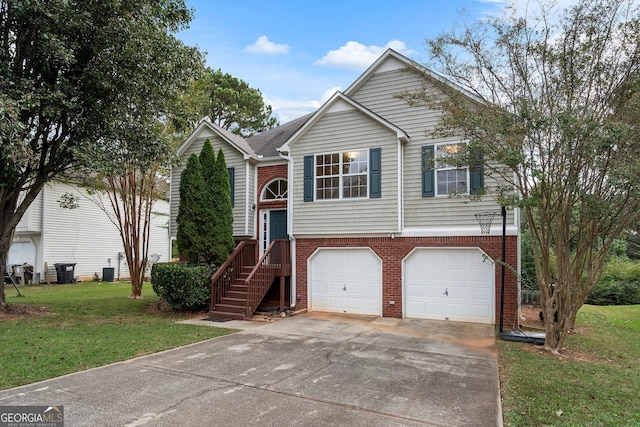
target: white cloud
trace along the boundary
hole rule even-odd
[[[332,97],[336,92],[341,90],[342,89],[338,86],[329,89],[325,91],[319,100],[317,100],[311,101],[310,105],[317,109],[321,107],[324,103]]]
[[[333,96],[335,92],[341,90],[341,88],[337,86],[327,90],[321,95],[320,99],[314,100],[298,100],[279,98],[271,98],[265,102],[272,106],[273,112],[282,124],[286,123],[292,120],[317,110],[329,99]]]
[[[340,68],[346,68],[362,70],[369,66],[376,60],[389,48],[393,49],[406,56],[416,53],[407,48],[405,42],[397,40],[392,40],[382,47],[373,45],[367,46],[354,41],[350,41],[336,50],[331,50],[315,64]]]
[[[285,44],[277,44],[269,40],[268,37],[263,35],[258,38],[255,43],[250,45],[246,46],[244,50],[248,52],[254,53],[275,54],[288,54],[290,47]]]

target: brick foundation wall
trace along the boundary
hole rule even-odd
[[[402,318],[402,261],[415,247],[479,247],[494,260],[499,260],[501,256],[502,242],[502,236],[452,236],[450,237],[398,237],[394,239],[389,237],[371,238],[330,238],[296,239],[296,289],[297,309],[308,308],[307,259],[320,247],[370,247],[382,260],[382,289],[383,317]],[[504,321],[505,329],[510,329],[510,325],[517,324],[517,310],[518,304],[517,279],[515,273],[508,266],[517,267],[517,236],[506,236],[506,257],[505,282]],[[500,263],[495,263],[495,299],[496,303],[495,322],[499,323],[501,270]],[[395,305],[388,305],[391,300],[395,301]]]

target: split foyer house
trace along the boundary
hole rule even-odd
[[[210,140],[215,150],[222,149],[228,164],[232,186],[235,237],[239,244],[233,259],[246,258],[241,265],[231,259],[226,267],[236,275],[230,280],[214,279],[211,317],[242,318],[251,315],[269,287],[284,289],[284,304],[293,308],[319,311],[488,323],[499,321],[500,275],[499,262],[502,245],[502,224],[494,223],[489,235],[482,235],[475,213],[501,211],[490,190],[500,184],[479,169],[460,168],[436,160],[465,142],[460,138],[435,139],[427,132],[439,123],[439,111],[410,106],[396,94],[420,90],[426,82],[420,74],[434,75],[416,63],[389,49],[342,93],[338,92],[314,113],[245,140],[204,119],[178,149],[185,159],[192,153],[199,153],[206,138]],[[506,262],[517,269],[519,263],[518,210],[509,210],[506,219]],[[516,276],[508,269],[505,278],[504,320],[507,325],[517,321],[518,285]],[[171,195],[171,237],[175,238],[181,168],[172,170]],[[267,285],[256,291],[250,273],[283,267],[267,278]],[[488,192],[477,202],[453,194],[473,193],[484,187]],[[279,241],[286,241],[275,255],[262,256]],[[246,311],[232,309],[233,302],[242,306],[248,299]]]

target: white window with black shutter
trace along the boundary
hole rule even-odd
[[[447,196],[457,194],[478,194],[483,190],[484,182],[483,158],[479,150],[472,150],[469,154],[470,166],[461,167],[446,159],[467,148],[465,143],[449,143],[421,147],[422,197]]]
[[[382,193],[381,176],[381,148],[373,148],[372,149],[356,150],[309,155],[304,157],[304,201],[309,202],[317,200],[334,200],[380,198]]]

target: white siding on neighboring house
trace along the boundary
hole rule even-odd
[[[34,264],[35,273],[41,273],[41,281],[45,282],[44,263],[48,263],[52,281],[56,281],[54,263],[75,263],[75,275],[88,280],[97,273],[100,278],[102,274],[102,268],[109,267],[108,259],[111,259],[111,267],[116,268],[116,276],[118,271],[118,252],[124,252],[120,236],[116,227],[96,204],[85,196],[84,190],[57,181],[46,185],[43,191],[44,197],[43,204],[30,206],[44,214],[44,231],[42,235],[38,234],[28,236],[23,233],[17,233],[14,242],[19,245],[29,238],[36,246],[37,255]],[[160,261],[169,261],[170,252],[169,248],[168,223],[169,203],[163,199],[154,203],[150,237],[149,254],[160,254]],[[79,207],[74,209],[61,208],[58,201],[66,192],[77,196]],[[125,260],[120,263],[120,277],[125,279],[129,276]],[[20,264],[24,262],[14,258],[10,263]],[[108,207],[108,200],[104,200]]]
[[[405,65],[391,57],[381,68],[360,86],[353,88],[353,93],[346,92],[350,97],[404,130],[411,135],[410,141],[403,146],[404,196],[404,226],[408,229],[435,229],[440,228],[448,230],[455,227],[462,227],[472,232],[480,230],[474,214],[478,212],[490,211],[499,212],[500,208],[491,194],[485,195],[481,201],[471,201],[466,197],[450,197],[446,196],[422,197],[422,166],[421,159],[422,147],[444,142],[460,142],[455,138],[435,138],[427,133],[438,125],[440,113],[423,107],[411,107],[404,101],[395,96],[400,93],[416,91],[422,88],[425,82],[421,77],[412,72],[406,71]],[[489,191],[498,184],[494,179],[485,177],[485,188]],[[508,211],[508,224],[514,224],[514,211]],[[495,224],[492,230],[498,230]],[[499,221],[496,216],[494,223]]]
[[[292,145],[291,154],[294,160],[294,177],[289,181],[293,189],[293,232],[297,235],[319,235],[334,236],[339,234],[382,233],[398,232],[398,139],[396,133],[389,130],[361,112],[341,105],[340,111],[327,113],[298,140]],[[304,178],[304,156],[318,154],[374,148],[381,148],[382,161],[381,162],[382,181],[381,198],[329,200],[316,200],[314,191],[314,202],[304,202],[303,194]]]
[[[177,225],[176,220],[178,212],[180,197],[180,178],[188,159],[191,154],[199,155],[206,139],[209,139],[217,157],[220,148],[222,148],[228,168],[234,168],[234,185],[233,230],[234,236],[252,236],[254,232],[253,217],[251,213],[249,217],[249,224],[248,231],[246,226],[247,212],[251,206],[247,200],[247,182],[250,191],[254,192],[254,181],[255,167],[249,163],[241,152],[231,146],[219,136],[205,127],[192,143],[187,147],[182,155],[182,166],[172,168],[171,179],[171,237],[175,238],[177,234]]]
[[[36,196],[36,197],[21,219],[16,228],[16,233],[39,233],[42,229],[42,205],[43,201],[42,192]]]

